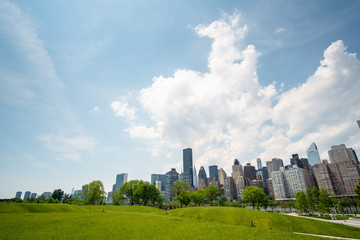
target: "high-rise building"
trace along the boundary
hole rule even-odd
[[[184,180],[188,182],[189,182],[189,183],[191,187],[190,181],[190,177],[191,177],[189,173],[186,173],[184,172],[179,175],[179,180]]]
[[[307,158],[300,158],[299,160],[300,164],[302,167],[303,168],[309,170],[312,168],[310,166]]]
[[[360,129],[360,120],[357,120],[357,123]]]
[[[230,201],[234,199],[237,199],[236,189],[234,181],[232,177],[227,177],[225,181],[224,188],[224,194],[228,201]]]
[[[300,161],[299,156],[298,154],[292,154],[292,158],[290,158],[290,165],[292,166],[296,166],[300,168],[303,168]]]
[[[185,148],[187,149],[183,149],[183,171],[184,173],[188,173],[190,176],[190,184],[193,188],[194,187],[193,180],[193,164],[192,149],[190,148]]]
[[[308,157],[308,161],[311,166],[315,166],[313,165],[317,164],[321,163],[321,161],[318,149],[316,144],[313,142],[309,147],[306,152]]]
[[[266,165],[268,173],[269,178],[270,177],[273,170],[274,171],[278,171],[281,167],[285,166],[283,164],[283,160],[279,158],[274,158],[270,161],[266,161]]]
[[[311,188],[306,178],[305,170],[296,166],[286,169],[282,167],[277,171],[272,171],[272,185],[275,197],[276,200],[294,197],[297,192],[303,191],[305,192],[307,188]]]
[[[156,179],[155,185],[157,189],[161,192],[162,190],[162,182],[157,180]]]
[[[19,192],[16,192],[15,198],[20,199],[21,199],[22,192],[21,191],[17,191]]]
[[[204,179],[204,184],[205,182],[206,186],[208,185],[207,182],[207,175],[203,166],[201,166],[199,172],[198,177],[199,181],[199,185],[201,185],[201,179]],[[198,187],[201,188],[201,186]]]
[[[256,171],[254,165],[253,167],[250,163],[246,163],[248,164],[244,166],[244,177],[249,179],[251,180],[255,180],[256,178]]]
[[[176,170],[175,168],[171,168],[171,170],[170,171],[166,173],[166,190],[165,197],[167,201],[170,201],[175,197],[171,191],[171,187],[173,186],[174,182],[178,181],[179,179],[179,174]]]
[[[258,170],[262,169],[262,163],[260,158],[257,158],[257,164]]]
[[[226,177],[227,179],[227,175],[226,172],[222,169],[224,168],[220,168],[219,171],[219,179],[220,185],[224,186],[225,182]]]
[[[335,163],[347,161],[351,161],[355,164],[357,164],[357,160],[356,162],[357,157],[355,151],[351,148],[346,148],[345,144],[339,144],[341,145],[336,145],[331,147],[331,148],[328,152],[331,162],[331,163]]]
[[[232,167],[232,175],[234,179],[235,179],[241,176],[244,176],[243,169],[242,165],[241,165],[237,159],[234,160],[234,165]]]
[[[356,163],[356,159],[351,148],[348,148],[343,144],[336,146],[332,146],[328,153],[332,163],[329,164],[327,161],[323,161],[322,163],[318,164],[313,167],[314,172],[319,188],[325,188],[329,194],[334,195],[356,196],[354,190],[359,180],[360,176],[360,166]]]
[[[155,186],[156,186],[156,181],[160,181],[161,183],[161,187],[160,191],[165,191],[166,185],[165,187],[166,183],[166,174],[151,174],[151,184]]]
[[[116,178],[116,182],[113,186],[113,191],[111,192],[119,192],[122,185],[126,182],[127,182],[128,174],[126,173],[120,173],[122,174],[117,174]]]
[[[213,166],[209,166],[210,181],[214,180],[212,179],[215,178],[217,182],[218,180],[219,182],[218,170],[218,166],[216,165],[211,165]]]
[[[24,195],[24,200],[27,199],[29,199],[31,195],[31,192],[30,191],[26,191]]]
[[[235,186],[235,193],[238,199],[241,199],[242,198],[243,190],[246,188],[247,184],[246,180],[243,176],[239,176],[241,177],[238,177],[234,179],[233,179]]]
[[[196,170],[195,165],[194,164],[193,173],[193,184],[196,189],[199,188],[199,183]]]
[[[37,193],[31,193],[30,199],[31,198],[32,198],[36,199],[37,197]]]

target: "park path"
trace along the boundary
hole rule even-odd
[[[294,234],[303,235],[313,236],[317,237],[328,238],[334,239],[347,240],[360,240],[358,239],[349,238],[341,237],[331,236],[321,235],[313,234],[305,233],[293,232]]]
[[[299,217],[321,221],[333,223],[346,225],[354,227],[360,228],[360,218],[352,218],[348,220],[329,220],[316,218],[300,216],[296,214],[298,213],[288,213],[290,214],[285,214],[287,215]]]

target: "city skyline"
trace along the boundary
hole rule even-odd
[[[129,173],[128,179],[143,179],[149,181],[152,173],[165,173],[174,167],[180,172],[183,164],[181,149],[193,148],[193,164],[198,171],[203,166],[216,165],[229,173],[236,158],[243,167],[249,162],[255,167],[258,157],[265,161],[280,157],[287,164],[292,153],[297,153],[302,158],[307,156],[306,151],[312,142],[316,143],[321,159],[329,159],[327,152],[332,145],[345,144],[360,155],[360,131],[357,122],[360,118],[359,74],[360,32],[356,30],[360,23],[360,2],[353,0],[342,2],[319,1],[306,3],[298,0],[289,2],[277,1],[183,1],[175,3],[162,1],[151,4],[143,1],[87,3],[65,1],[57,2],[39,2],[0,0],[0,112],[2,117],[0,127],[0,181],[0,198],[12,198],[16,191],[42,192],[60,188],[67,192],[95,179],[103,181],[106,192],[111,191],[116,174]]]

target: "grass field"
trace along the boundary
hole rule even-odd
[[[271,213],[250,210],[241,208],[211,207],[186,208],[171,210],[167,212],[154,208],[134,206],[83,206],[59,204],[0,204],[0,239],[277,239],[324,239],[314,237],[292,234],[291,229],[295,232],[311,233],[360,239],[360,229],[335,224]],[[251,228],[251,219],[255,226]]]

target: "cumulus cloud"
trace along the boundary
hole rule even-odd
[[[128,106],[128,103],[123,103],[119,101],[115,101],[110,104],[110,105],[112,109],[115,116],[118,116],[125,117],[129,120],[134,120],[137,118],[136,115],[136,109],[137,108]]]
[[[358,80],[360,65],[356,55],[348,53],[342,41],[333,42],[324,53],[324,57],[315,73],[306,80],[298,87],[283,93],[283,83],[279,92],[275,87],[275,83],[263,87],[258,81],[257,68],[257,60],[260,55],[254,45],[242,46],[243,40],[246,35],[247,26],[241,24],[239,13],[223,18],[208,25],[198,25],[195,29],[199,37],[210,37],[213,41],[208,60],[209,72],[203,73],[187,69],[179,69],[170,77],[159,76],[154,78],[151,86],[142,89],[139,93],[139,100],[143,110],[147,111],[153,123],[149,128],[143,123],[126,129],[131,138],[141,138],[151,140],[151,145],[156,138],[161,146],[179,151],[183,148],[191,146],[198,156],[195,160],[197,165],[217,164],[229,170],[234,158],[238,158],[242,163],[253,162],[259,156],[265,161],[275,157],[280,157],[287,161],[291,154],[297,152],[304,157],[305,151],[312,142],[316,142],[320,148],[327,149],[333,144],[346,143],[350,138],[352,143],[356,143],[353,131],[355,124],[351,124],[360,114],[360,101],[358,91],[360,84]],[[127,105],[123,104],[122,116],[126,115]]]

